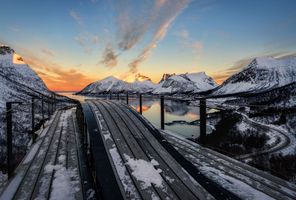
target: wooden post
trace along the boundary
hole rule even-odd
[[[126,96],[126,103],[128,106],[129,102],[129,95],[127,91]]]
[[[110,91],[109,98],[111,101],[112,99],[112,93]]]
[[[119,93],[117,93],[117,100],[119,101],[120,100]]]
[[[10,179],[12,175],[12,168],[11,164],[12,154],[12,109],[12,104],[11,102],[7,102],[6,105],[6,120],[7,128],[6,126],[7,144],[7,165],[8,179]]]
[[[42,95],[41,100],[41,107],[42,117],[43,129],[44,127],[44,122],[45,124],[44,117],[44,98]]]
[[[161,96],[160,100],[160,104],[161,118],[161,128],[163,131],[165,127],[164,124],[165,119],[164,118],[164,96]]]
[[[141,116],[142,114],[142,94],[140,94],[139,97],[139,101],[140,111]]]
[[[207,116],[206,109],[206,100],[207,99],[203,98],[201,99],[200,100],[200,142],[201,144],[205,144],[206,134],[206,120]]]
[[[35,107],[34,103],[35,99],[36,98],[32,97],[31,104],[31,121],[32,119],[31,124],[31,128],[32,140],[34,144],[36,139],[34,131],[35,123]]]

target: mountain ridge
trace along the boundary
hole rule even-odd
[[[97,81],[90,84],[80,91],[75,94],[92,95],[111,92],[115,93],[126,92],[141,93],[162,94],[185,93],[195,93],[206,90],[211,89],[217,85],[212,78],[208,76],[203,72],[198,73],[188,73],[176,75],[177,74],[164,74],[161,80],[158,84],[153,83],[149,77],[141,75],[142,81],[139,80],[136,75],[135,81],[130,83],[119,79],[113,76],[110,76]],[[189,84],[191,86],[188,88]]]
[[[246,66],[239,72],[233,75],[226,80],[218,87],[212,90],[211,95],[227,95],[245,93],[256,93],[280,87],[291,83],[296,81],[296,57],[291,57],[287,58],[277,59],[270,57],[259,57],[254,59]]]

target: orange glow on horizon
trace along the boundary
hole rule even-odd
[[[24,62],[22,57],[19,55],[15,53],[13,55],[13,64],[25,64],[25,62]]]
[[[66,79],[64,80],[55,80],[51,77],[45,74],[41,74],[37,72],[40,77],[44,82],[48,88],[49,90],[54,91],[79,91],[81,90],[91,83],[95,81],[96,80],[89,79],[85,79],[83,78],[79,79],[79,78],[75,80],[76,79],[67,79],[67,77],[61,77]]]

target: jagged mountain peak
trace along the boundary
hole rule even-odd
[[[270,69],[274,70],[274,69],[278,70],[283,67],[285,68],[286,67],[295,66],[296,64],[296,57],[294,56],[290,56],[281,58],[265,57],[258,57],[253,59],[244,69],[253,68]]]
[[[1,45],[0,48],[0,55],[13,54],[16,52],[10,47],[5,45]]]
[[[177,75],[174,73],[170,74],[168,73],[164,73],[160,81],[158,82],[161,83],[169,78],[169,77]]]
[[[135,75],[135,81],[150,81],[152,80],[148,77],[139,73]]]
[[[176,74],[167,75],[167,74],[164,75],[162,80],[159,84],[159,88],[158,86],[154,91],[154,93],[158,94],[169,93],[197,93],[205,91],[210,90],[216,87],[217,85],[212,78],[208,76],[203,72],[198,72],[196,73],[188,73],[176,75]]]

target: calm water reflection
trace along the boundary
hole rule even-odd
[[[182,101],[170,100],[165,100],[165,122],[182,121],[191,122],[199,119],[199,111],[198,107],[189,106],[187,102]],[[160,103],[159,99],[155,98],[147,98],[143,97],[143,113],[144,117],[148,119],[154,126],[160,128]],[[197,126],[185,124],[176,123],[169,126],[165,126],[165,129],[170,130],[179,134],[184,137],[189,138],[195,138],[199,136],[199,127]],[[93,97],[89,97],[74,95],[71,93],[58,93],[60,94],[83,102],[87,99],[94,99]],[[129,103],[131,106],[139,111],[139,100],[136,98],[130,98]],[[125,99],[121,99],[122,102],[125,102]]]

